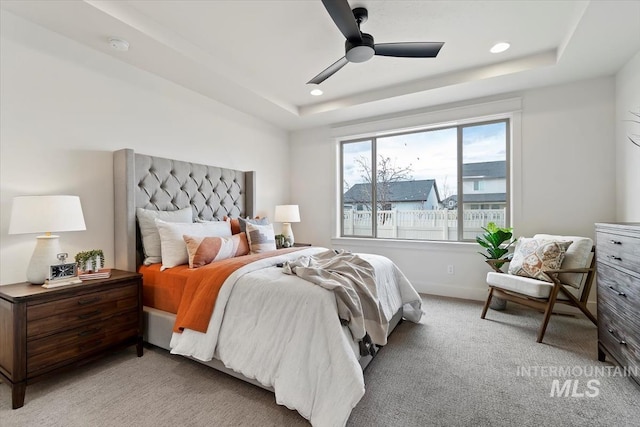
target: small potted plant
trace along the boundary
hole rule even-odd
[[[476,237],[476,242],[486,249],[486,253],[478,252],[488,260],[510,260],[512,255],[509,252],[510,246],[518,240],[513,238],[512,228],[498,227],[495,223],[491,222],[487,224],[487,226],[481,228],[486,232],[482,235]],[[494,262],[497,268],[501,268],[504,262]]]
[[[104,255],[103,251],[98,249],[80,252],[75,256],[75,260],[78,266],[78,270],[82,272],[95,272],[99,270],[104,267]]]
[[[491,221],[486,227],[482,227],[485,233],[476,237],[476,242],[486,249],[486,253],[478,252],[486,258],[486,262],[495,270],[499,272],[505,261],[511,260],[512,255],[509,251],[510,246],[518,240],[513,238],[512,228],[500,227]],[[506,306],[506,301],[495,296],[492,300],[490,307],[496,310],[504,310]],[[504,260],[502,263],[500,260]]]

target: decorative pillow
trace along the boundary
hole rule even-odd
[[[233,235],[241,233],[244,230],[241,230],[239,218],[232,218],[225,216],[223,221],[228,221],[229,223],[230,221],[231,231]]]
[[[542,239],[528,238],[520,237],[517,242],[512,261],[510,263],[508,271],[510,274],[533,278],[549,282],[552,282],[551,278],[543,271],[549,269],[559,269],[564,259],[567,248],[571,245],[572,241],[559,241]]]
[[[567,250],[561,268],[565,269],[582,268],[588,267],[591,261],[593,244],[593,240],[589,238],[577,236],[564,236],[541,234],[536,234],[533,238],[561,241],[571,241],[573,242]],[[587,274],[577,273],[562,273],[558,275],[561,282],[578,289],[582,286],[586,279]]]
[[[183,236],[189,256],[189,268],[197,268],[215,261],[241,256],[249,253],[249,246],[245,233],[241,233],[226,237],[209,237]]]
[[[246,234],[250,249],[251,254],[253,254],[276,250],[275,235],[272,224],[264,225],[253,224],[249,222],[245,225],[247,230]]]
[[[145,258],[143,262],[146,266],[154,263],[158,263],[162,261],[161,254],[161,245],[160,238],[157,227],[154,220],[157,218],[167,222],[182,223],[192,223],[192,208],[188,207],[183,209],[172,211],[161,211],[137,208],[136,213],[140,230]]]
[[[266,218],[257,218],[253,219],[247,218],[238,218],[241,233],[242,232],[246,232],[247,230],[247,224],[262,225],[266,225],[270,224],[269,220],[265,217]]]
[[[231,232],[229,223],[224,221],[215,221],[200,223],[169,223],[156,218],[156,223],[160,237],[162,258],[162,264],[161,271],[182,264],[187,264],[189,260],[189,256],[183,236],[186,235],[197,237],[231,237]]]

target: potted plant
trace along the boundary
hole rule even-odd
[[[84,251],[79,253],[75,255],[75,260],[78,266],[78,270],[84,272],[95,272],[99,270],[104,267],[104,256],[103,251],[99,249]]]
[[[485,233],[476,237],[476,242],[486,249],[486,253],[478,252],[485,257],[487,262],[494,270],[498,271],[506,263],[499,260],[509,261],[513,255],[509,251],[510,246],[518,240],[513,238],[512,227],[500,227],[491,221],[486,227],[482,227]],[[502,299],[493,297],[490,307],[497,310],[503,310],[506,306],[506,301]]]

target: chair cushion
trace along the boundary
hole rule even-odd
[[[566,269],[590,267],[591,262],[593,243],[592,239],[584,237],[574,236],[563,236],[543,234],[535,234],[534,239],[544,239],[562,241],[573,241],[567,250],[561,268]],[[586,279],[586,274],[576,273],[560,273],[559,280],[563,283],[578,289],[581,287]]]
[[[515,292],[536,298],[548,298],[553,287],[552,283],[547,282],[536,279],[509,274],[493,272],[489,272],[487,275],[487,283],[492,286],[502,289]]]
[[[548,298],[550,294],[553,284],[535,279],[520,276],[516,276],[504,273],[490,272],[487,276],[487,283],[492,286],[509,291],[515,292],[536,298]],[[580,298],[579,291],[570,287],[562,287],[567,291],[579,299]],[[558,292],[557,300],[568,300],[569,298],[562,292]]]
[[[533,278],[550,282],[551,280],[544,270],[551,269],[559,269],[565,257],[566,251],[572,242],[570,241],[561,241],[519,237],[515,250],[513,258],[509,266],[509,274]]]

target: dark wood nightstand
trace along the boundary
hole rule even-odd
[[[136,344],[138,357],[143,356],[142,337],[142,275],[114,269],[110,278],[85,281],[81,284],[48,289],[26,282],[0,286],[0,376],[12,389],[12,408],[16,409],[23,406],[26,386],[61,370],[77,366],[99,357],[109,350]]]

